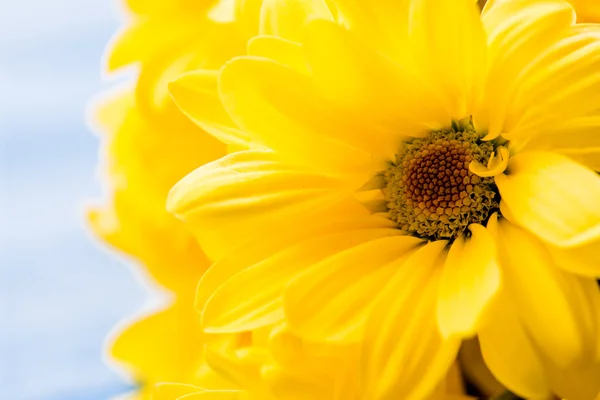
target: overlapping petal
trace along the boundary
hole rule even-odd
[[[495,180],[501,195],[503,205],[507,210],[511,220],[553,245],[564,247],[583,245],[600,237],[600,177],[592,171],[562,155],[544,152],[526,152],[513,156],[509,162],[507,173],[496,176]]]
[[[283,302],[283,295],[286,285],[312,265],[346,251],[359,251],[364,247],[360,244],[374,241],[371,246],[389,236],[399,236],[400,232],[393,229],[358,230],[344,231],[303,242],[275,254],[235,275],[220,286],[208,300],[203,310],[203,324],[206,330],[212,332],[239,332],[282,321],[284,317]]]
[[[517,312],[526,330],[544,356],[559,368],[568,369],[594,358],[598,332],[597,320],[598,304],[600,294],[597,290],[593,298],[587,296],[588,285],[595,285],[595,281],[574,276],[563,271],[555,266],[549,254],[541,242],[532,235],[504,220],[499,220],[496,235],[507,293],[514,299]],[[595,350],[590,355],[590,348]]]
[[[348,195],[348,188],[345,183],[337,179],[309,171],[282,161],[276,153],[268,150],[250,150],[231,154],[221,159],[198,168],[175,185],[170,192],[167,206],[169,210],[177,215],[193,227],[203,242],[204,249],[215,260],[223,254],[218,251],[220,242],[232,247],[264,229],[271,229],[288,224],[291,220],[310,215],[340,201]]]
[[[474,119],[479,129],[488,130],[488,137],[493,138],[504,132],[508,132],[511,127],[507,117],[513,113],[517,105],[513,103],[515,89],[528,77],[521,72],[536,59],[540,50],[546,49],[555,43],[574,22],[574,16],[571,8],[564,0],[535,1],[517,0],[515,1],[495,1],[492,6],[488,6],[484,9],[481,19],[487,35],[489,64],[483,105],[484,109],[475,114]]]
[[[496,257],[496,248],[493,237],[483,226],[472,223],[469,227],[470,235],[469,239],[462,236],[456,239],[450,248],[448,256],[441,274],[439,287],[437,311],[438,320],[442,334],[446,337],[453,335],[474,336],[478,329],[485,311],[501,286],[501,273]]]
[[[484,29],[480,20],[478,5],[470,0],[443,1],[433,0],[412,0],[409,17],[409,30],[411,50],[414,55],[416,67],[422,77],[436,92],[446,111],[448,121],[463,118],[479,106],[481,99],[486,70],[487,54]]]
[[[320,19],[334,21],[334,18],[326,0],[314,0],[310,1],[294,0],[263,0],[261,10],[259,34],[266,35],[276,35],[288,40],[297,42],[301,42],[304,35],[304,28],[311,20]]]
[[[313,84],[308,77],[275,61],[253,57],[242,57],[229,62],[223,69],[220,76],[219,87],[223,103],[234,121],[242,128],[249,132],[262,144],[274,150],[287,161],[332,174],[342,175],[360,185],[369,178],[369,174],[384,168],[386,160],[373,158],[369,151],[372,142],[365,141],[364,130],[347,122],[341,114],[337,113],[325,104],[316,91]]]
[[[315,340],[336,342],[357,341],[361,339],[365,325],[374,302],[381,290],[401,266],[405,256],[424,242],[420,239],[408,236],[393,236],[388,238],[376,239],[342,252],[308,268],[287,287],[285,297],[286,319],[292,330],[299,332],[302,337]]]
[[[439,331],[435,317],[436,295],[438,288],[439,276],[435,270],[443,261],[442,253],[448,242],[436,241],[426,245],[409,257],[379,296],[368,324],[364,348],[365,360],[363,364],[363,376],[365,388],[365,397],[373,400],[404,399],[408,400],[425,398],[432,393],[447,371],[454,360],[461,340],[456,338],[444,339]]]

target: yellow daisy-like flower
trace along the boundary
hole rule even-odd
[[[337,346],[329,344],[310,343],[301,340],[290,332],[283,324],[271,328],[261,329],[245,335],[246,346],[238,344],[232,347],[232,342],[226,340],[221,346],[213,344],[207,348],[206,361],[223,376],[229,379],[235,388],[212,390],[197,384],[164,383],[156,385],[155,400],[175,400],[193,394],[199,398],[216,399],[225,398],[263,400],[298,400],[302,399],[321,400],[352,400],[361,398],[356,376],[360,367],[358,360],[359,349],[358,345],[349,345]],[[458,369],[453,368],[444,381],[440,382],[435,391],[427,400],[467,400],[471,398],[463,394],[464,390]]]
[[[119,364],[123,366],[142,387],[141,396],[149,396],[154,383],[166,380],[189,381],[203,361],[203,338],[197,314],[192,305],[197,281],[209,265],[209,261],[185,226],[166,211],[164,205],[169,188],[180,178],[196,167],[225,153],[223,146],[178,114],[180,124],[173,124],[178,134],[168,136],[140,114],[131,90],[109,97],[97,110],[97,121],[102,130],[108,162],[105,166],[111,196],[105,205],[93,207],[89,212],[90,225],[98,236],[134,260],[155,281],[175,295],[173,304],[150,315],[146,315],[120,328],[117,336],[111,340],[110,355]]]
[[[206,333],[233,333],[257,328],[285,320],[292,331],[306,340],[362,344],[361,393],[365,399],[425,399],[451,366],[463,338],[478,335],[487,366],[507,388],[527,398],[544,398],[554,393],[572,400],[594,399],[600,388],[600,294],[594,278],[600,276],[600,176],[600,135],[600,25],[578,24],[572,6],[564,0],[510,0],[488,4],[481,16],[473,0],[360,1],[291,1],[264,2],[260,36],[249,41],[249,56],[233,59],[218,74],[202,71],[186,74],[170,86],[178,105],[196,121],[227,140],[236,133],[253,143],[251,150],[237,152],[203,166],[179,182],[171,191],[168,207],[194,229],[206,251],[222,256],[201,279],[197,300]],[[270,26],[287,26],[288,30],[269,31]]]

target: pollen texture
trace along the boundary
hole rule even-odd
[[[470,223],[483,223],[495,211],[499,209],[497,192],[493,183],[493,178],[482,178],[468,171],[470,162],[475,161],[486,164],[494,149],[492,143],[480,141],[480,137],[469,122],[456,122],[449,128],[431,133],[428,137],[404,143],[395,160],[385,172],[385,184],[384,192],[391,219],[397,223],[401,229],[422,238],[441,239],[453,239],[462,234]]]

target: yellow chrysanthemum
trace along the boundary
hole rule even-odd
[[[306,340],[363,344],[361,382],[363,399],[425,399],[453,362],[462,338],[478,335],[486,363],[497,378],[511,390],[527,398],[544,398],[554,393],[572,400],[594,399],[600,388],[600,294],[594,278],[600,276],[600,176],[600,135],[600,25],[578,24],[572,6],[564,0],[510,0],[489,4],[481,16],[473,0],[430,0],[359,2],[348,0],[291,1],[263,2],[260,36],[249,41],[248,56],[233,59],[218,74],[202,71],[186,74],[170,86],[178,105],[200,125],[228,142],[233,135],[253,142],[250,150],[236,152],[197,169],[177,184],[170,193],[169,208],[192,226],[206,251],[221,257],[200,281],[197,300],[206,333],[231,333],[254,329],[285,320],[293,332]]]
[[[213,344],[208,347],[206,357],[209,364],[224,377],[229,378],[233,388],[214,390],[208,389],[200,384],[196,385],[167,383],[158,384],[155,391],[156,400],[174,400],[193,393],[200,398],[223,398],[265,400],[359,400],[360,394],[355,377],[360,367],[358,356],[359,347],[355,345],[333,346],[329,344],[323,344],[304,342],[294,335],[284,326],[280,325],[272,328],[260,329],[251,334],[246,334],[246,346],[237,343],[233,348],[229,339],[218,345]],[[465,395],[458,369],[453,368],[444,381],[439,384],[430,400],[469,400]]]
[[[209,260],[184,225],[165,210],[166,196],[171,186],[180,178],[202,164],[225,154],[225,146],[204,132],[186,118],[168,97],[167,82],[171,77],[192,68],[221,65],[243,41],[230,37],[236,30],[233,23],[217,24],[209,20],[207,14],[215,1],[131,1],[127,3],[132,15],[122,32],[118,34],[107,56],[110,72],[134,62],[139,64],[139,76],[134,89],[110,96],[96,110],[96,123],[102,132],[102,159],[109,197],[106,204],[90,209],[89,220],[93,230],[102,239],[130,257],[151,277],[174,295],[173,303],[160,311],[141,317],[121,328],[110,344],[110,356],[128,371],[140,386],[141,391],[133,396],[148,398],[155,383],[166,380],[194,382],[199,369],[210,370],[204,363],[204,336],[200,329],[198,315],[192,307],[196,283],[209,264]],[[225,382],[214,373],[212,379],[217,388]]]

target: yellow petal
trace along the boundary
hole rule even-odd
[[[365,208],[353,202],[347,202],[334,205],[335,214],[331,208],[314,217],[314,221],[310,223],[302,223],[294,224],[293,228],[280,231],[277,235],[273,235],[266,241],[262,236],[254,237],[244,243],[227,251],[225,256],[217,261],[202,276],[196,295],[196,309],[202,310],[207,300],[221,284],[239,272],[259,262],[284,249],[313,238],[351,230],[380,228],[382,229],[396,227],[389,219],[372,216],[368,216]]]
[[[304,74],[309,73],[301,44],[278,37],[272,36],[257,36],[249,40],[247,47],[247,54],[251,56],[255,56],[267,58],[273,60]]]
[[[344,26],[355,32],[377,50],[400,64],[406,64],[411,57],[410,50],[408,44],[408,26],[410,1],[404,0],[381,0],[376,2],[349,0],[332,0],[331,3],[336,5],[339,12],[339,18]]]
[[[249,132],[262,143],[282,155],[286,160],[333,174],[348,176],[360,176],[360,185],[377,172],[385,168],[385,160],[372,158],[367,149],[361,149],[353,146],[352,141],[359,133],[364,136],[365,131],[353,126],[341,114],[337,113],[321,99],[309,78],[298,72],[272,60],[249,57],[240,57],[226,64],[221,73],[219,87],[223,104],[237,124]]]
[[[488,130],[487,139],[492,139],[512,128],[508,116],[515,112],[514,93],[525,78],[521,73],[541,52],[557,40],[572,23],[574,18],[572,10],[566,2],[559,0],[539,1],[518,0],[514,1],[495,1],[492,7],[489,0],[481,17],[488,38],[489,56],[489,74],[486,84],[484,104],[487,108],[474,115],[475,125],[481,130]],[[530,102],[530,107],[538,104]]]
[[[176,400],[240,400],[243,398],[244,392],[237,390],[218,390],[213,391],[207,391],[198,393],[194,393],[183,396]]]
[[[510,159],[507,173],[495,177],[495,181],[499,189],[502,201],[506,203],[514,222],[554,245],[561,246],[573,246],[582,245],[600,237],[600,178],[592,171],[559,154],[542,152],[527,152],[518,154]]]
[[[473,173],[479,176],[484,177],[490,177],[498,175],[504,172],[508,164],[510,155],[508,149],[503,146],[499,146],[496,150],[498,154],[492,153],[488,162],[487,166],[482,166],[484,165],[473,160],[469,165],[469,170]]]
[[[213,333],[239,332],[278,322],[283,319],[283,294],[285,286],[293,279],[312,265],[327,257],[347,249],[382,237],[398,235],[402,233],[395,229],[374,229],[368,230],[348,231],[322,237],[318,237],[298,244],[273,255],[233,276],[221,285],[208,300],[203,310],[202,321],[205,331]]]
[[[186,302],[182,304],[177,304],[157,313],[140,319],[124,328],[114,340],[110,346],[110,354],[118,363],[122,364],[131,371],[136,379],[145,382],[178,381],[191,374],[202,354],[202,338],[197,314]]]
[[[573,6],[577,14],[577,18],[578,22],[591,22],[596,23],[600,22],[600,4],[594,0],[568,0]]]
[[[470,0],[417,0],[412,2],[410,13],[410,32],[417,70],[422,73],[423,79],[438,90],[440,98],[450,119],[463,119],[479,104],[486,70],[486,40],[477,4]]]
[[[576,400],[585,400],[592,399],[599,400],[600,398],[600,367],[600,361],[594,365],[585,369],[573,368],[558,370],[550,369],[550,377],[554,391],[561,399]]]
[[[268,359],[268,355],[265,350],[257,347],[246,347],[234,349],[220,350],[215,349],[208,345],[205,354],[207,364],[220,375],[232,383],[235,387],[239,387],[251,390],[261,391],[264,385],[260,378],[260,370],[262,366]]]
[[[410,400],[422,399],[432,393],[441,381],[454,361],[460,342],[458,338],[443,339],[439,331],[435,315],[435,311],[439,277],[434,270],[443,262],[441,255],[448,242],[438,241],[428,244],[411,255],[390,281],[377,300],[368,323],[364,348],[363,375],[365,392],[364,398],[375,400],[405,399]]]
[[[300,42],[303,36],[305,25],[312,20],[317,19],[322,19],[334,21],[333,16],[325,0],[313,0],[309,1],[295,0],[263,0],[261,11],[259,34],[268,35],[278,36],[293,41]]]
[[[276,152],[256,150],[233,153],[214,162],[206,164],[189,174],[172,188],[167,201],[167,209],[188,223],[197,235],[204,250],[214,259],[221,256],[215,252],[220,240],[233,247],[266,227],[274,228],[289,223],[291,219],[310,215],[340,201],[345,197],[348,191],[339,180],[307,171],[295,166],[279,161]]]
[[[496,302],[490,306],[488,322],[482,325],[478,334],[482,355],[487,366],[494,375],[506,388],[519,395],[526,398],[543,399],[549,397],[551,393],[549,382],[545,372],[544,364],[518,317],[517,309],[507,293],[502,293]]]
[[[554,265],[550,256],[543,244],[532,235],[503,219],[498,222],[496,239],[503,272],[504,282],[507,292],[515,302],[516,309],[528,333],[542,354],[560,368],[570,368],[593,357],[597,343],[598,328],[594,316],[597,309],[595,302],[586,295],[586,286],[595,281],[582,279],[564,272]]]
[[[248,133],[239,129],[231,119],[222,105],[217,90],[217,71],[200,70],[183,74],[169,84],[169,90],[179,108],[193,121],[209,133],[224,143],[248,147],[250,139]]]
[[[546,245],[556,265],[566,271],[576,274],[591,278],[600,278],[600,241],[595,241],[578,247],[564,248],[548,245]]]
[[[596,73],[600,67],[600,60],[595,56],[600,50],[600,25],[576,25],[567,30],[561,39],[539,54],[536,59],[520,72],[522,81],[510,100],[513,109],[507,115],[504,138],[511,140],[511,146],[521,147],[531,138],[539,136],[542,141],[544,135],[552,135],[555,128],[580,118],[597,115],[600,98],[597,88],[600,83],[600,76]]]
[[[593,170],[600,173],[600,147],[588,147],[587,149],[583,149],[563,148],[554,149],[554,151],[560,154],[567,156],[577,162],[584,165]]]
[[[365,323],[376,297],[401,265],[404,256],[424,242],[420,239],[408,236],[395,236],[371,241],[328,258],[315,265],[292,282],[286,290],[285,299],[286,319],[291,329],[307,340],[340,342],[360,340],[365,327]]]
[[[437,316],[442,334],[446,337],[453,335],[468,336],[474,336],[480,324],[483,314],[501,285],[500,271],[496,258],[496,248],[493,237],[482,225],[472,224],[468,227],[472,236],[467,239],[463,236],[457,238],[451,246],[446,262],[442,271],[438,297]]]
[[[563,153],[576,158],[578,152],[584,155],[588,151],[592,153],[600,147],[600,135],[597,134],[600,129],[600,116],[596,115],[592,115],[583,117],[572,119],[558,123],[542,134],[530,138],[522,145],[523,149],[545,150]],[[593,166],[597,167],[599,162],[598,159],[590,160]]]
[[[334,398],[334,386],[331,380],[331,376],[322,375],[311,370],[301,369],[282,368],[275,366],[268,366],[263,369],[262,379],[264,379],[271,391],[277,399],[293,400],[303,400],[307,399],[316,400],[330,400]],[[340,364],[335,362],[331,362],[321,366],[330,368],[331,374],[332,375],[335,370],[340,368]]]
[[[335,24],[322,21],[315,21],[309,25],[304,45],[313,77],[320,92],[327,99],[344,108],[350,117],[367,121],[373,126],[369,135],[362,135],[372,142],[376,137],[381,143],[379,151],[391,159],[397,150],[403,137],[410,135],[419,136],[433,129],[439,129],[449,122],[442,106],[419,76],[403,66],[396,64],[373,49],[370,43],[363,42],[353,33]]]
[[[185,395],[195,393],[204,392],[205,389],[195,386],[186,384],[172,383],[159,383],[155,386],[155,390],[153,399],[158,400],[175,400]]]

